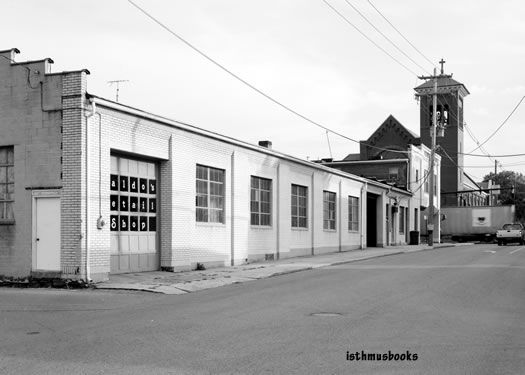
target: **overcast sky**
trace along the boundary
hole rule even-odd
[[[234,79],[154,23],[125,0],[87,1],[61,0],[2,0],[1,49],[20,48],[19,61],[51,57],[54,61],[53,72],[89,68],[88,89],[90,93],[115,100],[115,88],[106,82],[112,80],[130,80],[120,86],[121,103],[253,143],[262,140],[272,140],[274,149],[301,158],[331,157],[324,131],[282,109]],[[413,88],[421,83],[416,76],[392,60],[343,20],[321,0],[213,0],[187,1],[133,0],[164,24],[236,74],[279,101],[315,121],[357,140],[366,139],[391,114],[409,129],[419,134],[419,113]],[[478,0],[404,1],[370,0],[425,56],[436,63],[442,58],[446,59],[445,71],[467,87],[471,94],[465,98],[465,121],[475,137],[483,141],[500,125],[525,94],[525,2],[518,0],[482,1]],[[365,0],[348,0],[401,49],[426,70],[421,69],[389,44],[344,0],[326,0],[368,36],[416,74],[428,74],[433,67],[395,32]],[[505,125],[483,148],[493,154],[525,153],[525,106],[524,102]],[[494,159],[466,157],[466,171],[477,179],[494,169]],[[356,143],[329,135],[333,158],[338,159],[359,149]],[[500,159],[504,168],[525,173],[525,157]],[[465,152],[471,151],[477,144],[465,133]]]

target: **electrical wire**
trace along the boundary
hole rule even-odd
[[[192,44],[158,20],[144,9],[131,0],[127,1],[150,19],[166,31],[210,62],[234,78],[270,101],[298,117],[324,130],[355,143],[362,144],[361,142],[329,128],[311,119],[279,101],[242,78]],[[368,147],[385,151],[390,151],[395,153],[408,154],[408,151],[404,151],[392,150],[367,144],[365,143]]]
[[[492,157],[497,158],[512,157],[525,156],[525,153],[517,153],[515,154],[505,154],[497,155],[491,154]],[[487,157],[487,155],[481,154],[463,153],[458,153],[458,154],[471,156],[476,157]]]
[[[467,125],[465,122],[463,125],[471,139],[478,145],[480,144],[479,140],[475,137],[473,133]],[[480,147],[480,151],[489,157],[491,161],[495,161],[489,153],[482,147]]]
[[[449,160],[459,169],[466,175],[468,176],[468,175],[464,169],[464,167],[460,167],[452,157],[448,154],[444,148],[440,147],[440,151],[442,151]],[[473,175],[471,173],[470,177],[474,177],[478,180],[482,180],[481,179],[479,176]]]
[[[507,117],[499,127],[483,142],[474,149],[469,152],[471,153],[475,151],[485,144],[501,129],[514,113],[521,104],[525,98],[525,94],[520,100],[518,103]]]
[[[372,22],[355,6],[348,0],[344,0],[347,4],[355,10],[359,15],[385,39],[395,48],[407,58],[415,65],[417,66],[428,74],[432,74],[425,68],[418,63],[413,59],[395,43],[387,36]]]
[[[374,4],[369,0],[367,0],[368,2],[372,7],[399,35],[415,50],[424,58],[434,67],[435,67],[434,63],[428,58],[416,47],[392,24]]]
[[[348,24],[354,28],[357,31],[365,38],[393,60],[413,75],[418,76],[415,72],[408,67],[393,56],[369,37],[363,32],[346,17],[341,13],[326,0],[321,0],[330,8],[340,17]],[[130,1],[132,0],[127,0]]]

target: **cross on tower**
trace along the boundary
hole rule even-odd
[[[443,66],[446,61],[442,58],[439,62],[439,63],[441,66],[441,75],[445,74],[444,73],[444,69]]]

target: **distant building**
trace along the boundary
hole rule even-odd
[[[444,74],[442,63],[441,73],[437,80],[437,124],[444,127],[444,136],[437,137],[438,153],[442,155],[441,174],[441,202],[442,206],[461,206],[465,205],[474,206],[488,205],[488,196],[474,180],[465,173],[464,168],[464,98],[470,94],[465,85]],[[416,96],[420,102],[420,142],[428,147],[431,147],[431,137],[430,132],[433,113],[433,106],[434,80],[428,80],[415,88]]]
[[[402,232],[407,237],[410,231],[417,231],[424,235],[427,235],[426,225],[428,220],[429,184],[428,176],[430,156],[430,149],[424,145],[418,143],[419,139],[416,135],[401,124],[394,116],[390,115],[367,140],[360,142],[360,154],[350,154],[341,161],[335,161],[324,159],[320,161],[321,164],[347,172],[378,181],[407,191],[413,194],[412,198],[403,205],[411,226]],[[436,227],[434,234],[435,241],[439,241],[440,235],[440,222],[439,218],[440,200],[441,163],[442,159],[439,155],[435,155],[435,167],[434,190],[435,194],[434,211]],[[402,221],[404,213],[398,213],[395,199],[390,204],[390,212],[386,213],[389,218],[389,242],[396,243],[399,238],[398,222]]]

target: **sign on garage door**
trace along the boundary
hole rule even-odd
[[[110,207],[111,214],[110,219],[111,243],[111,273],[135,272],[157,270],[159,266],[159,256],[157,234],[157,204],[158,200],[157,189],[157,169],[155,163],[114,156],[111,156]]]

